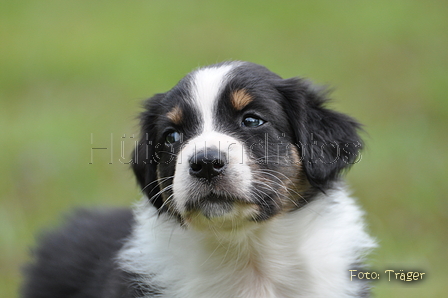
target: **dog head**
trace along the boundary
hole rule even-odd
[[[189,74],[168,92],[156,95],[145,102],[144,111],[141,115],[142,138],[134,152],[133,170],[142,189],[154,206],[161,212],[168,212],[185,224],[198,227],[215,223],[224,228],[267,220],[279,214],[297,209],[307,203],[318,192],[324,192],[338,180],[342,172],[358,160],[362,143],[357,133],[360,125],[348,116],[327,109],[324,105],[326,101],[325,94],[312,86],[308,81],[296,78],[285,80],[261,66],[245,62],[226,62],[199,69]]]

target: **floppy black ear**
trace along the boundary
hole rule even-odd
[[[157,180],[157,166],[158,162],[156,150],[157,144],[157,122],[159,115],[158,103],[166,94],[158,94],[153,97],[145,101],[144,106],[145,111],[140,114],[141,137],[139,142],[133,153],[132,160],[132,167],[138,183],[142,189],[143,193],[145,193],[155,207],[159,209],[163,204],[162,198],[160,196],[160,189]]]
[[[321,190],[327,188],[334,181],[338,179],[343,170],[348,168],[360,160],[360,151],[364,145],[358,134],[361,125],[349,116],[328,109],[324,106],[327,100],[325,92],[314,87],[306,80],[294,78],[280,81],[277,88],[284,98],[284,109],[288,116],[300,154],[303,168],[310,183]]]

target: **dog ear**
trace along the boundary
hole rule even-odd
[[[160,188],[157,181],[157,167],[158,161],[156,149],[157,147],[157,122],[159,115],[158,103],[166,94],[157,94],[144,102],[144,111],[140,114],[141,136],[140,140],[133,152],[132,159],[132,168],[138,183],[142,189],[142,191],[150,200],[153,205],[158,209],[164,204],[160,195]]]
[[[287,114],[301,158],[302,166],[311,185],[323,191],[326,188],[330,186],[331,182],[337,180],[343,171],[360,160],[360,151],[364,145],[358,134],[361,125],[349,116],[325,108],[327,92],[313,87],[309,81],[295,78],[283,80],[277,84],[277,89],[284,97],[284,109]]]

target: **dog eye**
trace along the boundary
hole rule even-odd
[[[242,122],[242,125],[246,127],[251,127],[251,128],[260,126],[264,124],[265,122],[265,121],[255,116],[248,116],[250,117],[246,117]]]
[[[178,132],[174,131],[168,133],[165,138],[165,143],[168,145],[170,145],[174,143],[179,141],[180,139],[180,134]]]

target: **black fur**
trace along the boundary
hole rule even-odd
[[[338,179],[342,171],[358,161],[363,144],[357,132],[362,127],[355,120],[346,115],[324,108],[327,101],[325,90],[318,90],[308,82],[302,79],[293,78],[279,81],[276,87],[286,100],[282,101],[295,137],[295,144],[299,147],[302,163],[307,177],[311,185],[323,191]]]
[[[163,203],[160,194],[160,188],[157,182],[157,165],[160,161],[160,159],[156,153],[157,144],[160,144],[159,139],[158,131],[160,131],[160,127],[158,127],[158,122],[159,116],[162,112],[161,100],[165,97],[165,94],[158,94],[145,102],[144,111],[141,115],[141,127],[142,135],[137,148],[135,148],[133,156],[132,168],[138,182],[143,191],[151,201],[157,209],[160,209]]]
[[[115,254],[122,246],[130,232],[133,224],[133,215],[129,209],[115,209],[111,210],[93,211],[79,210],[73,214],[66,225],[60,229],[42,235],[39,247],[33,251],[35,261],[24,268],[25,282],[22,288],[22,297],[37,298],[57,297],[84,298],[139,297],[144,291],[133,284],[131,275],[119,269],[114,260]],[[156,288],[151,291],[157,292]]]

